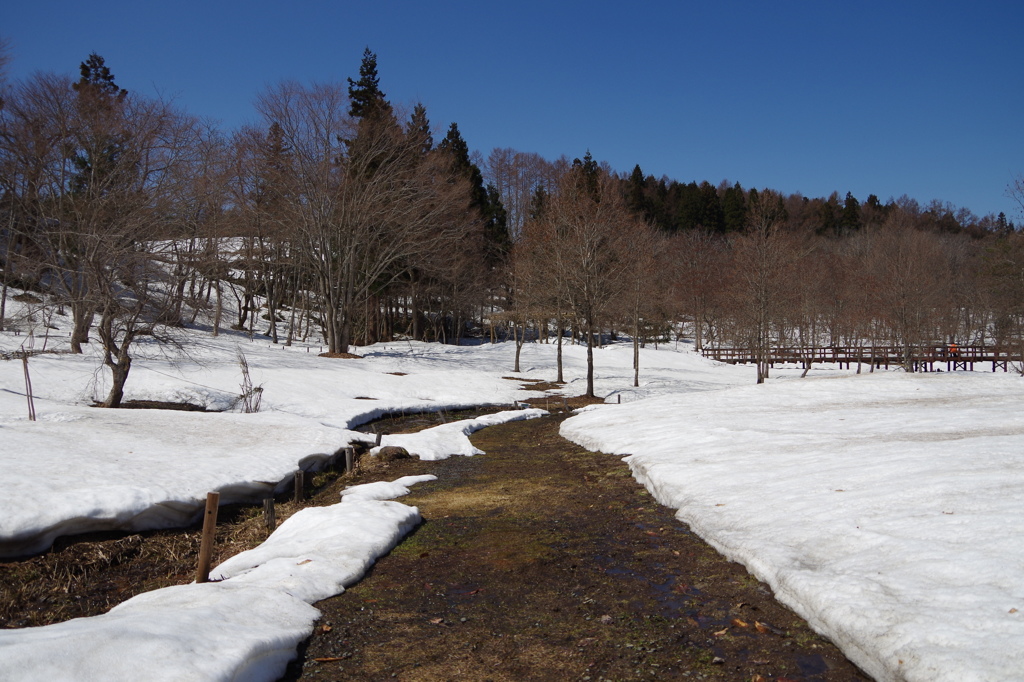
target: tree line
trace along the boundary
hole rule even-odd
[[[588,393],[593,394],[593,347],[609,333],[626,333],[635,342],[635,382],[639,382],[639,345],[684,334],[700,349],[704,344],[742,344],[766,352],[774,343],[855,344],[878,338],[912,349],[943,338],[1020,342],[1024,255],[1018,234],[1004,216],[981,219],[938,203],[922,207],[910,200],[809,199],[725,183],[715,186],[618,173],[591,158],[550,160],[514,149],[494,149],[486,159],[472,152],[454,122],[439,143],[422,104],[403,112],[381,91],[375,54],[366,49],[356,78],[325,84],[280,83],[263,91],[254,104],[260,122],[228,133],[168,103],[122,89],[99,54],[81,63],[78,78],[45,73],[5,86],[0,103],[0,326],[11,287],[48,295],[47,314],[67,314],[71,321],[71,350],[79,354],[94,333],[114,380],[104,405],[120,404],[135,344],[148,339],[173,344],[180,326],[204,323],[215,336],[225,325],[281,343],[320,338],[331,353],[395,337],[456,343],[466,336],[543,340],[579,342],[588,346]]]

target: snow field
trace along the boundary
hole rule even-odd
[[[918,375],[878,373],[853,377],[776,382],[697,395],[677,395],[621,406],[600,406],[564,422],[561,433],[584,447],[623,455],[639,481],[707,541],[771,586],[776,596],[840,646],[853,661],[878,680],[1019,680],[1024,666],[1024,428],[1024,380],[1012,374],[963,373]]]

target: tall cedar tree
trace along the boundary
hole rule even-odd
[[[493,267],[504,261],[509,252],[511,241],[507,226],[507,215],[501,203],[499,194],[493,186],[484,187],[482,172],[470,158],[468,145],[459,131],[457,124],[453,122],[446,136],[438,146],[439,150],[449,155],[453,171],[470,182],[470,207],[478,212],[484,224],[488,265]]]
[[[360,119],[372,118],[378,116],[385,116],[392,113],[392,109],[386,98],[385,94],[380,90],[377,69],[377,56],[367,46],[363,54],[359,72],[359,79],[355,81],[348,77],[348,93],[350,101],[350,115]]]
[[[101,178],[113,172],[121,155],[124,142],[123,135],[112,133],[109,129],[108,120],[116,114],[116,110],[124,101],[128,93],[117,85],[109,68],[105,64],[103,57],[92,52],[86,61],[80,63],[80,80],[71,85],[78,97],[78,107],[84,118],[91,120],[91,127],[106,129],[101,134],[95,130],[85,132],[87,139],[83,141],[83,148],[74,160],[76,171],[71,183],[71,190],[78,195],[87,191],[91,185],[96,185]]]

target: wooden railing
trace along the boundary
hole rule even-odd
[[[833,363],[847,368],[858,363],[879,368],[904,365],[909,355],[904,347],[892,346],[830,346],[826,347],[786,347],[772,348],[768,360],[769,365],[784,364],[795,364],[805,367],[812,364]],[[911,348],[908,360],[916,371],[934,371],[945,362],[947,371],[965,370],[974,371],[974,364],[992,362],[992,372],[999,370],[1008,371],[1010,363],[1021,361],[1021,350],[990,346],[949,346],[936,344],[929,346]],[[757,361],[756,355],[750,348],[732,347],[703,348],[702,353],[706,357],[730,364],[751,364]]]

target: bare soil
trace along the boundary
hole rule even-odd
[[[278,499],[278,523],[303,506],[335,503],[345,485],[433,472],[439,480],[417,485],[402,501],[420,508],[424,523],[344,594],[316,604],[324,615],[286,674],[285,680],[646,680],[650,679],[789,680],[868,680],[831,643],[812,632],[807,624],[773,599],[771,591],[737,564],[726,561],[637,485],[620,458],[582,450],[557,435],[565,409],[582,403],[551,398],[533,402],[556,413],[549,417],[487,428],[472,439],[487,455],[426,463],[415,459],[382,463],[363,457],[355,475],[324,472],[313,477],[307,502]],[[49,553],[18,561],[0,562],[0,627],[27,627],[101,613],[139,592],[193,581],[201,531],[197,528],[134,534],[95,534],[60,540]],[[260,508],[221,508],[214,564],[262,541],[267,535]],[[466,415],[410,415],[370,427],[392,433],[415,430]]]

